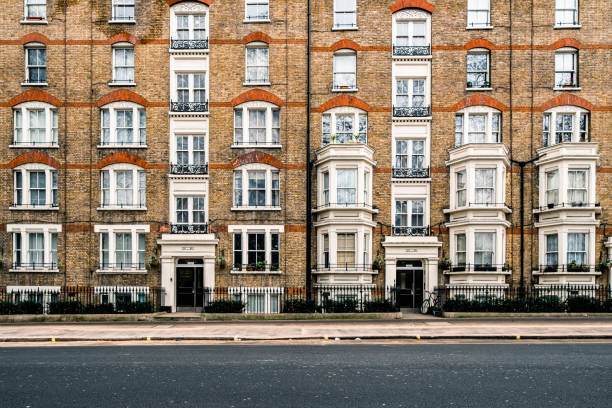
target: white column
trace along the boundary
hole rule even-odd
[[[161,257],[161,284],[163,292],[162,301],[162,305],[171,307],[172,312],[176,312],[175,293],[175,276],[174,259],[171,257]]]
[[[394,258],[385,258],[385,287],[387,288],[395,285],[396,283],[396,259]]]
[[[204,258],[204,278],[203,283],[205,288],[215,288],[215,258]]]
[[[438,258],[429,258],[425,260],[425,271],[424,269],[425,274],[424,278],[425,286],[425,291],[432,292],[437,285],[438,287]]]

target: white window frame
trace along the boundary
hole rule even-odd
[[[187,41],[194,40],[207,40],[209,37],[209,13],[203,9],[201,11],[187,10],[182,10],[178,5],[173,8],[172,24],[171,31],[173,40],[183,40]],[[187,38],[183,39],[179,38],[179,33],[178,17],[187,17],[188,24],[187,25]],[[204,32],[204,38],[196,39],[195,36],[196,29],[195,28],[195,17],[204,17],[204,25],[203,29],[199,30]]]
[[[545,251],[544,256],[544,264],[548,267],[553,267],[557,268],[559,264],[559,233],[555,231],[555,232],[551,233],[547,233],[543,235],[544,239],[544,247]],[[549,248],[548,242],[548,238],[554,236],[556,239],[556,249]],[[549,253],[552,257],[553,253],[557,261],[553,263],[549,263],[548,259],[549,257]]]
[[[424,12],[422,18],[408,18],[398,17],[394,18],[393,34],[394,46],[405,47],[428,47],[430,44],[430,16]],[[414,27],[415,23],[420,23],[424,24],[424,35],[423,44],[415,44],[415,32]],[[401,38],[407,38],[407,44],[403,42],[400,44],[399,28],[397,27],[401,24],[408,24],[408,36],[401,36]]]
[[[282,238],[284,238],[280,235],[284,233],[284,225],[228,225],[228,233],[232,234],[232,257],[234,257],[234,252],[240,251],[242,255],[242,262],[239,269],[235,264],[230,273],[277,274],[281,274],[281,260],[280,251]],[[255,271],[242,268],[248,265],[248,234],[264,234],[264,240],[265,262],[266,266],[265,270]],[[278,269],[272,267],[272,252],[278,252]],[[278,250],[274,251],[272,249],[273,234],[276,234],[278,239]],[[236,234],[241,234],[240,238],[241,248],[235,249],[235,238]],[[233,264],[237,263],[233,258]]]
[[[393,201],[392,213],[393,225],[395,227],[426,227],[427,225],[428,214],[427,207],[427,199],[424,197],[395,197]],[[413,216],[422,216],[422,225],[416,225],[413,221]],[[402,203],[402,208],[405,205],[406,212],[398,212],[398,203]],[[417,202],[422,203],[422,212],[417,212],[418,207]],[[399,217],[405,216],[407,222],[403,223]]]
[[[234,299],[245,304],[244,313],[247,314],[273,314],[280,313],[282,296],[285,288],[279,287],[228,287],[228,293],[233,296]],[[255,298],[261,298],[261,308],[251,305]]]
[[[245,0],[245,16],[244,23],[257,22],[270,22],[270,15],[269,0]],[[251,17],[248,13],[248,7],[251,5],[260,6],[263,8],[267,8],[267,15],[260,16],[260,15],[255,16]]]
[[[173,196],[173,198],[175,204],[173,213],[172,214],[172,219],[174,224],[189,225],[198,225],[198,226],[207,224],[207,203],[206,196],[202,195],[193,195],[177,194]],[[178,211],[183,211],[187,213],[187,222],[179,222],[178,217]],[[196,211],[204,213],[204,222],[194,222]],[[178,199],[187,200],[187,209],[178,209]],[[195,200],[202,200],[202,208],[196,210],[195,205]]]
[[[467,144],[480,142],[473,142],[469,139],[470,129],[470,121],[469,117],[472,115],[486,115],[485,141],[480,143],[502,143],[502,113],[496,109],[485,106],[472,106],[456,112],[455,117],[455,147],[458,147]],[[498,129],[494,129],[494,115],[498,115]],[[458,120],[459,115],[462,118],[459,125]],[[458,140],[460,136],[462,140]]]
[[[174,71],[174,101],[182,103],[206,103],[208,100],[208,92],[207,94],[208,82],[207,73],[204,71],[191,71],[187,72],[181,71]],[[195,88],[195,75],[200,75],[204,77],[204,88]],[[187,87],[185,88],[183,87],[179,88],[179,83],[178,76],[187,76]],[[187,94],[188,96],[186,101],[179,100],[179,90],[187,90]],[[204,94],[204,100],[196,101],[195,96],[196,89]]]
[[[429,106],[428,102],[429,100],[427,92],[428,88],[427,78],[407,77],[395,77],[394,98],[394,106],[399,107],[427,107]],[[408,92],[400,94],[398,87],[400,81],[408,81]],[[423,81],[423,93],[415,93],[415,81]],[[397,97],[404,96],[408,98],[408,104],[404,104],[400,105]],[[416,104],[414,99],[418,96],[423,96],[423,101],[421,105]]]
[[[334,0],[333,4],[334,22],[332,30],[358,30],[357,17],[357,0],[349,0],[353,2],[353,8],[341,9],[338,0]],[[340,24],[338,20],[339,15],[348,15],[353,14],[353,24]]]
[[[577,49],[570,47],[556,49],[554,56],[555,73],[554,78],[554,90],[580,89],[579,84],[579,53]],[[569,56],[572,58],[571,59],[572,68],[570,69],[560,67],[559,58]],[[568,73],[572,76],[570,83],[566,83],[558,78],[559,75]]]
[[[30,22],[35,21],[45,22],[47,19],[47,0],[24,0],[24,21]],[[42,16],[36,16],[30,15],[30,7],[39,7],[44,8],[44,12]]]
[[[467,0],[467,18],[466,29],[487,29],[492,28],[491,21],[491,9],[490,0]],[[486,22],[479,22],[480,19],[474,17],[474,15],[483,15],[486,13]]]
[[[350,268],[354,268],[359,264],[358,259],[359,247],[358,243],[359,235],[356,231],[347,232],[343,231],[339,231],[335,234],[336,242],[336,264],[338,268],[346,267]],[[352,235],[353,237],[353,263],[345,262],[342,265],[339,260],[339,254],[342,253],[346,254],[350,254],[351,252],[349,247],[340,248],[340,236],[346,237],[345,236],[349,237]],[[350,243],[350,239],[345,241]]]
[[[548,110],[543,113],[543,129],[542,131],[544,147],[555,145],[561,143],[573,143],[588,142],[590,139],[590,112],[577,106],[571,106],[559,106]],[[573,115],[571,136],[570,140],[566,140],[563,134],[568,132],[561,132],[561,140],[557,136],[557,115]],[[581,119],[585,118],[584,129],[581,125]]]
[[[474,48],[469,50],[466,55],[466,90],[476,90],[491,89],[491,50],[484,48]],[[470,56],[474,56],[476,55],[486,55],[487,59],[487,67],[486,71],[477,70],[469,71],[469,61]],[[485,73],[485,80],[480,87],[479,85],[469,80],[471,74],[477,75]]]
[[[203,133],[184,131],[175,131],[172,143],[172,164],[189,166],[194,165],[196,166],[201,165],[206,165],[208,162],[208,140],[207,135]],[[178,138],[183,138],[187,137],[187,150],[179,150],[182,152],[186,151],[188,159],[186,163],[179,163],[178,152],[179,154],[178,143]],[[195,150],[195,138],[202,138],[204,141],[204,150]],[[194,156],[195,152],[203,152],[203,163],[196,163]]]
[[[547,169],[544,173],[545,181],[545,200],[547,205],[555,205],[559,204],[560,196],[560,191],[559,187],[560,179],[560,173],[558,168]],[[556,180],[556,185],[551,186],[551,181]],[[552,177],[548,178],[550,174]]]
[[[455,174],[455,189],[456,199],[455,206],[459,208],[460,207],[466,207],[468,204],[468,200],[467,196],[468,194],[468,190],[467,169],[459,169]],[[463,184],[460,189],[459,180],[459,174],[461,174],[463,178]]]
[[[100,143],[97,148],[147,148],[146,139],[146,109],[142,106],[132,102],[124,101],[110,103],[100,108]],[[117,120],[117,111],[123,111],[126,110],[132,110],[132,143],[121,143],[118,141]],[[105,128],[105,111],[107,111],[109,116],[109,127]],[[141,127],[141,115],[144,115],[144,127]],[[105,139],[105,129],[108,129],[108,143]]]
[[[358,90],[357,83],[357,51],[350,49],[341,49],[334,52],[333,57],[333,81],[332,92],[354,92]],[[340,71],[336,69],[337,61],[337,57],[344,57],[346,56],[352,56],[354,61],[353,69],[349,71]],[[339,75],[352,75],[353,79],[352,83],[342,84],[337,81],[336,76]]]
[[[280,200],[279,196],[279,206],[273,206],[273,173],[278,173],[280,182],[280,169],[261,163],[252,163],[235,168],[234,172],[232,185],[234,186],[234,201],[231,211],[281,211]],[[248,201],[249,199],[249,172],[265,172],[265,202],[264,206],[250,206]],[[237,183],[236,174],[239,173],[241,178],[241,193],[242,203],[236,202],[237,198],[236,191]]]
[[[136,165],[125,163],[118,163],[102,168],[100,174],[100,184],[101,188],[100,203],[98,210],[137,210],[146,211],[146,170]],[[121,205],[117,203],[117,172],[132,172],[132,203]],[[103,173],[108,171],[109,179],[108,195],[109,193],[108,205],[104,201],[105,188],[103,188],[104,178]],[[144,190],[145,202],[141,202],[140,193],[141,189],[140,186],[141,174],[144,174],[145,180],[145,186]]]
[[[579,28],[580,26],[579,20],[580,16],[579,11],[579,0],[555,0],[555,19],[554,28],[558,29],[569,28]],[[560,16],[568,12],[573,13],[573,23],[565,23],[563,20],[562,22]],[[574,8],[566,8],[565,4],[569,1],[574,1]]]
[[[50,166],[38,163],[27,163],[13,169],[13,203],[12,210],[59,210],[58,195],[58,170]],[[30,172],[45,172],[45,205],[35,205],[31,203],[30,186]],[[20,187],[21,200],[19,200],[18,194],[17,182],[18,174],[21,174],[21,189]],[[18,204],[19,201],[22,203]]]
[[[10,148],[27,148],[31,147],[42,148],[58,148],[58,110],[55,106],[42,102],[33,101],[20,104],[13,107],[13,141]],[[43,143],[32,142],[30,131],[30,110],[45,110],[45,136]],[[21,126],[19,128],[19,119]],[[18,117],[20,114],[20,120]]]
[[[568,168],[567,175],[567,181],[566,192],[567,202],[572,205],[576,203],[579,205],[588,205],[590,194],[589,195],[590,172],[590,168],[577,166],[574,165]],[[570,173],[577,173],[579,172],[584,173],[585,182],[583,187],[578,186],[577,188],[570,189]],[[580,192],[584,192],[583,193],[585,200],[583,201],[571,201],[570,196],[570,190]]]
[[[245,45],[245,80],[243,84],[245,86],[265,86],[270,85],[270,48],[268,43],[262,42],[252,42]],[[250,65],[248,61],[249,50],[254,50],[256,49],[265,49],[267,59],[265,65]],[[262,80],[258,80],[258,78],[250,78],[249,72],[249,68],[257,68],[261,69],[265,68],[266,70],[265,78]]]
[[[473,194],[474,200],[473,204],[477,206],[494,206],[498,204],[495,201],[497,196],[496,192],[497,176],[497,167],[477,167],[474,171],[474,190]],[[492,172],[493,176],[492,178],[493,184],[489,185],[477,186],[477,173],[481,171]],[[490,196],[493,201],[491,202],[486,201],[484,202],[479,202],[478,195],[479,197],[478,190],[489,191],[491,192]]]
[[[13,264],[8,272],[25,272],[33,270],[40,272],[60,272],[56,260],[51,261],[54,256],[52,252],[57,252],[58,238],[57,234],[62,232],[62,224],[7,224],[6,232],[12,233],[13,251]],[[43,233],[43,260],[42,264],[36,265],[30,264],[29,253],[29,240],[28,233]],[[20,248],[21,254],[21,266],[15,265],[15,253],[17,249],[16,234],[21,234],[21,244]],[[52,248],[52,236],[54,233],[56,237],[55,242],[55,249]],[[55,261],[55,265],[51,264]]]
[[[146,253],[146,246],[147,234],[150,233],[150,225],[125,225],[111,224],[109,225],[94,225],[94,233],[98,234],[99,248],[99,268],[95,271],[98,273],[146,273]],[[117,267],[116,258],[116,233],[123,233],[131,235],[131,253],[132,263],[127,267]],[[108,234],[108,264],[103,261],[102,234]],[[145,246],[144,259],[141,258],[142,252],[139,248],[139,234],[144,234]]]
[[[30,86],[48,86],[47,53],[47,49],[46,45],[41,43],[32,42],[24,45],[24,53],[25,59],[24,63],[25,71],[25,82],[21,85]],[[30,65],[29,60],[29,53],[35,50],[44,50],[44,65]],[[36,69],[40,69],[44,68],[45,77],[44,81],[35,81],[31,80],[30,75],[30,68]]]
[[[401,169],[423,169],[427,168],[428,159],[427,161],[426,140],[424,139],[418,139],[396,138],[393,148],[393,158],[394,168]],[[423,148],[421,155],[414,152],[416,151],[415,147],[417,143],[422,144]],[[401,144],[406,144],[406,151],[404,155],[398,148]],[[404,156],[406,159],[406,165],[402,164]],[[418,158],[423,157],[419,164]]]
[[[112,81],[107,85],[112,86],[135,86],[135,49],[134,45],[128,42],[120,42],[112,45]],[[131,50],[132,53],[133,65],[118,65],[117,52],[120,50]],[[131,81],[129,78],[126,80],[119,80],[117,77],[117,68],[131,69]]]
[[[572,263],[570,260],[570,252],[574,254],[580,253],[584,253],[584,258],[585,262],[580,263],[576,262],[577,265],[589,265],[589,233],[587,232],[568,231],[566,241],[566,264],[568,265]],[[580,236],[580,235],[584,237],[584,251],[579,251],[577,247],[572,251],[570,251],[570,235],[575,235]]]
[[[339,107],[328,110],[322,114],[322,146],[326,146],[330,144],[361,143],[368,144],[368,114],[367,112],[357,108],[347,107]],[[337,115],[353,115],[352,134],[352,139],[346,140],[338,140],[337,135]],[[365,132],[361,132],[360,128],[363,122],[365,117]],[[328,120],[329,126],[329,133],[326,133],[325,126],[325,121]]]
[[[332,164],[333,165],[318,168],[317,182],[319,187],[317,194],[319,207],[349,208],[356,207],[370,207],[372,203],[372,167],[361,165],[339,164],[338,165]],[[342,170],[351,170],[356,172],[355,184],[354,188],[355,192],[355,204],[338,204],[338,171]],[[329,190],[323,189],[324,183],[324,173],[329,174]],[[329,202],[325,202],[326,192],[329,194]]]
[[[135,0],[112,0],[111,5],[111,11],[112,19],[108,22],[111,23],[135,24],[136,20],[135,19]],[[132,18],[123,16],[118,16],[117,13],[118,8],[121,7],[128,9],[131,5],[132,11]]]
[[[234,140],[232,148],[262,147],[268,148],[281,148],[281,109],[276,105],[268,102],[260,101],[249,101],[234,107]],[[250,125],[250,116],[249,112],[253,110],[265,111],[265,140],[262,142],[251,142],[249,133]],[[238,115],[237,111],[241,113],[241,125],[238,121]],[[278,116],[278,124],[275,123],[275,116]]]

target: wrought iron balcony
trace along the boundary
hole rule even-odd
[[[41,270],[53,270],[58,269],[58,264],[55,262],[48,263],[38,262],[15,262],[11,265],[14,269]]]
[[[170,107],[172,112],[208,112],[208,102],[183,102],[171,101]]]
[[[491,83],[488,81],[482,81],[476,82],[468,81],[466,85],[467,85],[467,88],[474,89],[489,88],[491,87]]]
[[[431,55],[431,46],[427,45],[428,46],[401,46],[393,45],[393,55],[398,56],[427,56]]]
[[[426,117],[431,116],[431,107],[427,106],[419,107],[411,107],[393,106],[393,117]]]
[[[203,175],[208,174],[208,164],[170,164],[170,174],[189,175]]]
[[[100,270],[145,270],[145,263],[138,262],[136,263],[125,262],[113,263],[106,262],[102,262],[98,265]]]
[[[173,234],[208,234],[208,224],[170,224],[170,232]]]
[[[395,178],[403,178],[401,179],[408,178],[429,178],[430,174],[429,168],[408,168],[394,167],[392,170],[392,177]]]
[[[46,210],[49,209],[58,209],[58,203],[12,203],[11,208],[20,209]]]
[[[581,264],[572,263],[568,264],[562,264],[540,265],[538,267],[538,271],[541,273],[586,273],[601,272],[602,268],[600,265],[595,265]]]
[[[430,236],[430,227],[428,226],[413,227],[409,226],[392,226],[392,234],[395,236]]]
[[[209,49],[209,39],[171,39],[171,49],[180,50],[202,50]]]

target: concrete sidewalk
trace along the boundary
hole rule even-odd
[[[543,321],[495,321],[430,320],[421,322],[415,321],[336,321],[322,322],[318,321],[278,322],[219,322],[177,323],[69,324],[40,324],[0,325],[0,342],[95,341],[184,340],[279,340],[344,339],[505,339],[516,339],[518,335],[522,339],[612,339],[612,320],[580,321],[555,320]]]

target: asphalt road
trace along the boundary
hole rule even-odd
[[[242,345],[207,346],[149,346],[0,348],[0,407],[308,407],[610,407],[612,403],[612,344],[447,344],[371,345]]]

